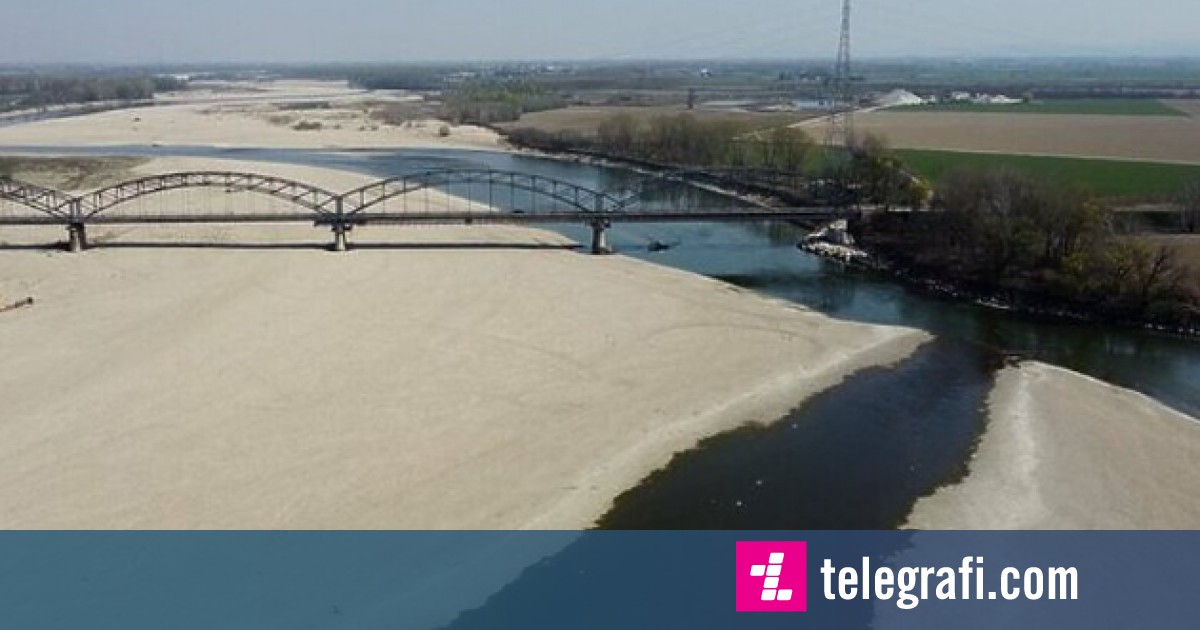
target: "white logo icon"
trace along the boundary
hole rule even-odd
[[[784,553],[774,553],[770,555],[769,565],[754,565],[751,570],[751,577],[765,577],[764,588],[761,601],[791,601],[793,594],[792,590],[778,590],[784,559]]]

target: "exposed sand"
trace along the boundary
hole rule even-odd
[[[927,337],[912,331],[844,323],[701,277],[618,257],[593,257],[559,249],[496,249],[502,243],[562,245],[562,237],[534,230],[498,227],[371,229],[354,232],[355,244],[477,243],[475,249],[371,248],[340,255],[318,249],[330,235],[311,227],[203,227],[94,230],[93,239],[107,246],[80,255],[0,248],[0,297],[36,297],[36,306],[0,314],[0,528],[579,528],[593,523],[618,495],[700,439],[751,421],[773,421],[805,398],[863,367],[901,359]],[[334,189],[350,189],[366,177],[302,167],[171,159],[133,166],[140,173],[207,167],[245,169],[297,178]],[[119,248],[120,243],[150,242],[259,243],[261,248]],[[58,231],[4,231],[0,241],[61,240]],[[308,244],[314,248],[270,248],[279,243]]]
[[[213,81],[200,80],[190,82],[187,91],[163,93],[156,96],[157,101],[169,103],[192,103],[211,100],[218,101],[232,101],[269,100],[273,102],[353,98],[366,94],[366,90],[351,87],[343,81],[299,80],[239,81]]]
[[[146,108],[127,109],[0,128],[0,146],[90,146],[167,145],[184,146],[372,149],[430,147],[500,150],[503,144],[499,134],[474,126],[449,126],[437,120],[421,119],[398,125],[386,124],[370,116],[372,107],[381,103],[406,103],[409,99],[389,93],[363,93],[350,90],[345,85],[316,82],[283,82],[276,84],[237,84],[221,90],[205,90],[165,96],[160,102],[169,104]],[[304,103],[329,104],[323,109],[297,108]],[[450,135],[441,135],[445,126]],[[308,125],[300,131],[296,125]]]
[[[1200,102],[1172,102],[1172,106],[1188,112],[1192,117],[1006,114],[874,111],[856,117],[856,128],[863,134],[875,134],[887,138],[895,148],[944,150],[1106,158],[1167,162],[1200,163]]]
[[[918,529],[1200,529],[1200,423],[1145,396],[1059,368],[1033,362],[1003,371],[991,400],[991,421],[965,482],[919,502],[907,526]]]

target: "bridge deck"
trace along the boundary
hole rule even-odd
[[[708,222],[811,221],[844,216],[844,212],[827,209],[794,209],[732,209],[728,210],[592,212],[580,211],[461,211],[394,213],[361,213],[346,215],[226,213],[222,214],[162,213],[139,215],[110,214],[83,218],[77,222],[86,225],[223,224],[263,224],[282,223],[328,225],[341,224],[358,226],[375,225],[432,224],[590,224],[595,222],[618,223],[675,223]],[[69,217],[31,216],[0,217],[0,226],[43,226],[64,225],[73,222]]]

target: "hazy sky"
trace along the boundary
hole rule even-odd
[[[538,59],[608,60],[637,58],[830,57],[835,50],[841,0],[0,0],[0,64],[36,62],[175,62],[254,61],[259,62]],[[859,56],[1200,55],[1200,0],[855,0],[855,50]]]

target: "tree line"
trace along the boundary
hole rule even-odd
[[[1009,297],[1014,301],[1064,302],[1077,310],[1120,320],[1153,321],[1173,326],[1193,327],[1200,323],[1200,302],[1173,250],[1116,230],[1113,211],[1087,193],[1016,172],[1001,170],[964,170],[951,174],[936,190],[933,212],[876,214],[867,218],[855,229],[865,247],[921,277],[941,279]]]
[[[536,83],[524,81],[471,81],[463,84],[448,92],[444,97],[445,116],[454,124],[476,124],[485,125],[517,121],[525,114],[562,108],[566,106],[566,100],[562,95]]]
[[[111,101],[135,101],[152,99],[156,93],[181,89],[186,86],[183,82],[170,77],[87,77],[20,75],[0,76],[0,109],[13,110],[42,108],[50,106],[93,103]]]
[[[435,91],[443,89],[446,85],[447,69],[435,67],[409,67],[407,68],[383,68],[355,69],[348,76],[349,85],[359,88],[370,90],[392,90]],[[324,78],[338,79],[343,76],[339,71],[330,71]]]
[[[927,202],[930,192],[924,183],[908,174],[883,141],[871,137],[849,151],[818,146],[804,130],[784,125],[762,129],[763,120],[703,120],[689,113],[669,114],[644,118],[621,113],[603,120],[591,136],[571,131],[553,133],[531,128],[518,128],[509,132],[509,139],[517,145],[555,152],[581,152],[668,168],[722,171],[730,169],[738,172],[739,183],[763,185],[773,191],[785,187],[804,187],[788,192],[827,202],[919,206]]]
[[[531,128],[519,128],[509,132],[510,139],[517,144],[552,150],[597,152],[614,157],[691,168],[756,168],[792,172],[800,174],[811,170],[818,155],[815,145],[803,131],[786,127],[762,131],[750,124],[725,120],[703,121],[688,113],[660,115],[648,118],[639,118],[624,113],[613,115],[600,123],[594,136],[572,131],[553,133]]]

